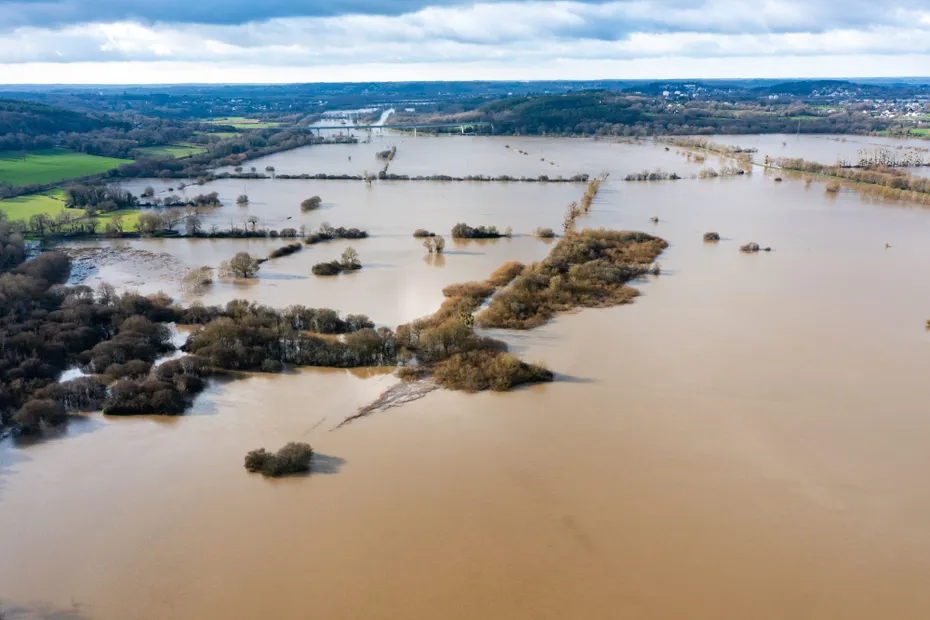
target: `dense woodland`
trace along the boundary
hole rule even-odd
[[[165,295],[117,294],[112,287],[64,286],[71,269],[67,256],[49,251],[27,262],[22,238],[0,222],[0,344],[0,421],[22,433],[39,433],[63,423],[74,412],[100,410],[109,415],[182,414],[212,374],[234,371],[280,372],[286,365],[340,367],[402,365],[405,378],[418,378],[430,373],[445,388],[472,390],[505,390],[524,383],[553,380],[550,370],[524,362],[508,353],[505,343],[475,333],[474,314],[493,293],[501,291],[477,318],[484,325],[525,328],[539,324],[556,312],[576,307],[625,303],[636,293],[624,283],[649,271],[649,264],[665,247],[665,241],[645,234],[587,230],[562,238],[543,263],[527,267],[516,262],[503,265],[486,281],[448,286],[443,292],[448,299],[435,314],[394,329],[376,328],[364,314],[341,317],[334,310],[293,306],[280,310],[238,299],[223,306],[178,305]],[[184,347],[187,355],[156,365],[158,359],[175,350],[167,323],[199,325]],[[58,376],[68,368],[80,368],[86,376],[60,383]]]
[[[832,112],[812,108],[801,101],[774,103],[767,100],[723,101],[713,99],[669,100],[660,96],[599,91],[556,96],[514,97],[486,103],[472,111],[459,114],[454,118],[492,123],[496,134],[591,134],[633,136],[677,134],[684,135],[722,133],[861,133],[885,130],[892,126],[892,120],[877,118],[869,114],[864,106],[854,106]]]
[[[117,294],[113,287],[65,286],[71,267],[68,257],[58,252],[45,252],[27,262],[23,238],[0,221],[0,427],[12,426],[19,434],[45,433],[66,421],[71,413],[99,410],[108,415],[181,414],[214,374],[232,371],[280,372],[286,365],[339,367],[380,366],[419,362],[419,368],[433,370],[441,384],[452,389],[506,389],[527,382],[552,380],[551,371],[527,364],[507,353],[505,343],[475,334],[471,314],[495,288],[506,285],[518,271],[506,266],[483,285],[472,283],[446,289],[450,300],[436,315],[397,329],[376,328],[364,314],[341,317],[333,310],[293,306],[280,310],[237,299],[223,306],[181,306],[165,295]],[[167,323],[200,325],[183,348],[189,354],[157,365],[158,359],[175,350]],[[87,373],[74,380],[58,382],[60,374],[71,367]]]

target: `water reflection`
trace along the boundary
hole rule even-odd
[[[430,254],[426,254],[423,258],[423,262],[433,267],[446,267],[446,258],[445,254],[438,254],[432,253]]]

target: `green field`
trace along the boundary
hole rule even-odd
[[[930,128],[914,128],[909,130],[910,133],[916,135],[927,137],[930,137]]]
[[[53,190],[40,194],[35,194],[0,200],[0,208],[7,216],[9,220],[27,220],[34,214],[46,214],[53,217],[65,209],[64,196],[63,190]],[[142,210],[138,209],[124,209],[97,216],[96,218],[100,223],[100,231],[118,213],[122,218],[124,232],[132,232]],[[84,216],[84,209],[68,209],[69,213],[79,217]]]
[[[124,209],[100,215],[95,218],[100,224],[100,232],[115,215],[119,214],[122,218],[123,232],[133,232],[135,225],[143,211],[140,209]]]
[[[788,117],[791,120],[819,120],[824,117],[822,117],[811,115],[796,115]]]
[[[162,146],[142,147],[136,150],[146,155],[162,157],[167,156],[175,158],[181,158],[205,152],[208,150],[200,146],[188,145],[166,145]]]
[[[62,190],[54,190],[40,194],[33,194],[0,200],[0,208],[10,220],[28,220],[32,215],[42,213],[53,216],[65,209],[64,194]],[[77,214],[83,214],[83,210],[75,209],[71,212]]]
[[[60,149],[50,149],[25,153],[25,159],[22,152],[0,152],[0,181],[14,186],[39,185],[58,182],[68,179],[99,174],[131,161],[122,159],[102,157]]]
[[[212,136],[222,139],[234,138],[241,135],[237,132],[223,131],[217,131],[211,132],[199,131],[195,134],[201,135]]]
[[[274,122],[262,122],[255,119],[251,119],[243,117],[225,117],[223,118],[212,119],[208,121],[213,124],[226,125],[230,125],[237,129],[260,129],[278,127],[282,123]]]

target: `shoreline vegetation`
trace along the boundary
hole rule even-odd
[[[244,460],[244,466],[250,473],[259,473],[267,477],[278,477],[295,474],[311,472],[313,449],[309,444],[301,442],[289,442],[276,452],[269,452],[262,448],[248,452]]]
[[[476,325],[487,328],[528,329],[542,325],[557,313],[570,311],[576,308],[597,308],[630,303],[638,294],[638,290],[626,285],[630,281],[645,275],[660,272],[654,261],[667,246],[667,242],[657,237],[641,232],[585,229],[579,233],[567,235],[559,240],[545,259],[522,270],[509,285],[493,297],[488,306],[475,317]]]
[[[797,158],[780,158],[773,161],[776,169],[833,179],[835,183],[829,183],[826,187],[827,193],[837,193],[840,188],[838,181],[847,181],[858,191],[891,199],[911,201],[919,204],[930,205],[930,178],[916,177],[905,172],[899,168],[880,166],[869,168],[855,168],[836,165],[826,165]]]
[[[487,175],[476,175],[456,176],[441,174],[412,176],[408,175],[388,173],[381,171],[376,178],[383,181],[434,181],[457,182],[494,182],[555,183],[579,183],[588,182],[589,178],[588,174],[577,174],[570,177],[540,175],[535,177],[502,175],[493,176]],[[372,177],[364,174],[360,175],[348,174],[308,174],[276,174],[272,176],[259,173],[248,173],[236,174],[223,172],[204,178],[205,182],[222,179],[261,180],[267,179],[286,180],[336,180],[371,181]]]
[[[279,310],[238,299],[223,306],[179,305],[166,295],[117,294],[111,285],[63,287],[72,267],[66,255],[49,251],[26,263],[23,238],[3,223],[0,233],[4,259],[0,290],[4,297],[2,335],[12,344],[4,349],[1,372],[0,408],[3,426],[12,425],[20,434],[36,434],[65,422],[71,414],[98,410],[107,415],[183,414],[211,376],[240,371],[280,372],[286,365],[344,367],[399,365],[399,375],[407,380],[430,376],[442,387],[464,390],[506,390],[522,384],[553,380],[553,373],[539,364],[526,363],[507,351],[506,343],[475,333],[474,325],[533,327],[556,313],[578,307],[601,307],[629,302],[637,294],[625,282],[650,271],[643,266],[657,256],[667,243],[648,234],[588,229],[561,239],[543,262],[529,266],[510,262],[497,269],[486,281],[452,285],[443,290],[446,300],[435,314],[392,329],[378,328],[364,315],[339,316],[338,312],[295,305]],[[181,349],[187,355],[156,365],[157,360],[179,349],[171,341],[168,323],[196,327]],[[241,252],[225,269],[246,277],[253,276],[261,261]],[[70,381],[56,380],[68,368],[79,368],[85,375]],[[340,263],[356,269],[362,262],[347,250]],[[196,282],[211,279],[210,269],[193,270]],[[513,301],[527,304],[528,312],[513,314]],[[487,309],[474,315],[490,299]]]

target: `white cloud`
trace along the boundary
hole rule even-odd
[[[0,34],[0,80],[17,83],[22,68],[33,67],[26,81],[54,82],[79,80],[79,67],[95,66],[94,75],[124,75],[118,67],[134,67],[136,72],[114,81],[152,82],[167,62],[188,71],[196,67],[216,75],[246,75],[245,67],[263,67],[257,74],[291,76],[306,82],[308,73],[338,73],[337,79],[371,70],[365,80],[388,79],[385,72],[407,76],[393,79],[425,79],[425,75],[445,76],[455,66],[470,79],[506,74],[516,80],[531,72],[555,78],[578,78],[580,69],[595,62],[604,70],[650,71],[657,78],[674,61],[678,77],[709,77],[709,73],[680,73],[685,66],[700,72],[717,65],[758,68],[751,76],[771,76],[782,61],[808,56],[809,61],[784,64],[798,69],[789,75],[861,76],[862,66],[875,67],[878,75],[927,74],[930,63],[907,69],[903,59],[930,56],[930,12],[891,2],[883,6],[852,0],[844,12],[824,1],[768,0],[753,3],[733,0],[705,0],[696,4],[677,0],[630,0],[598,4],[570,1],[546,2],[538,1],[483,3],[466,6],[431,6],[395,17],[354,14],[319,17],[280,18],[232,25],[128,21],[80,23],[54,28],[22,27]],[[852,63],[851,58],[885,58],[885,62]],[[632,77],[619,73],[608,73],[591,77]],[[59,70],[54,63],[66,63],[71,69]],[[209,81],[207,75],[189,81]]]

